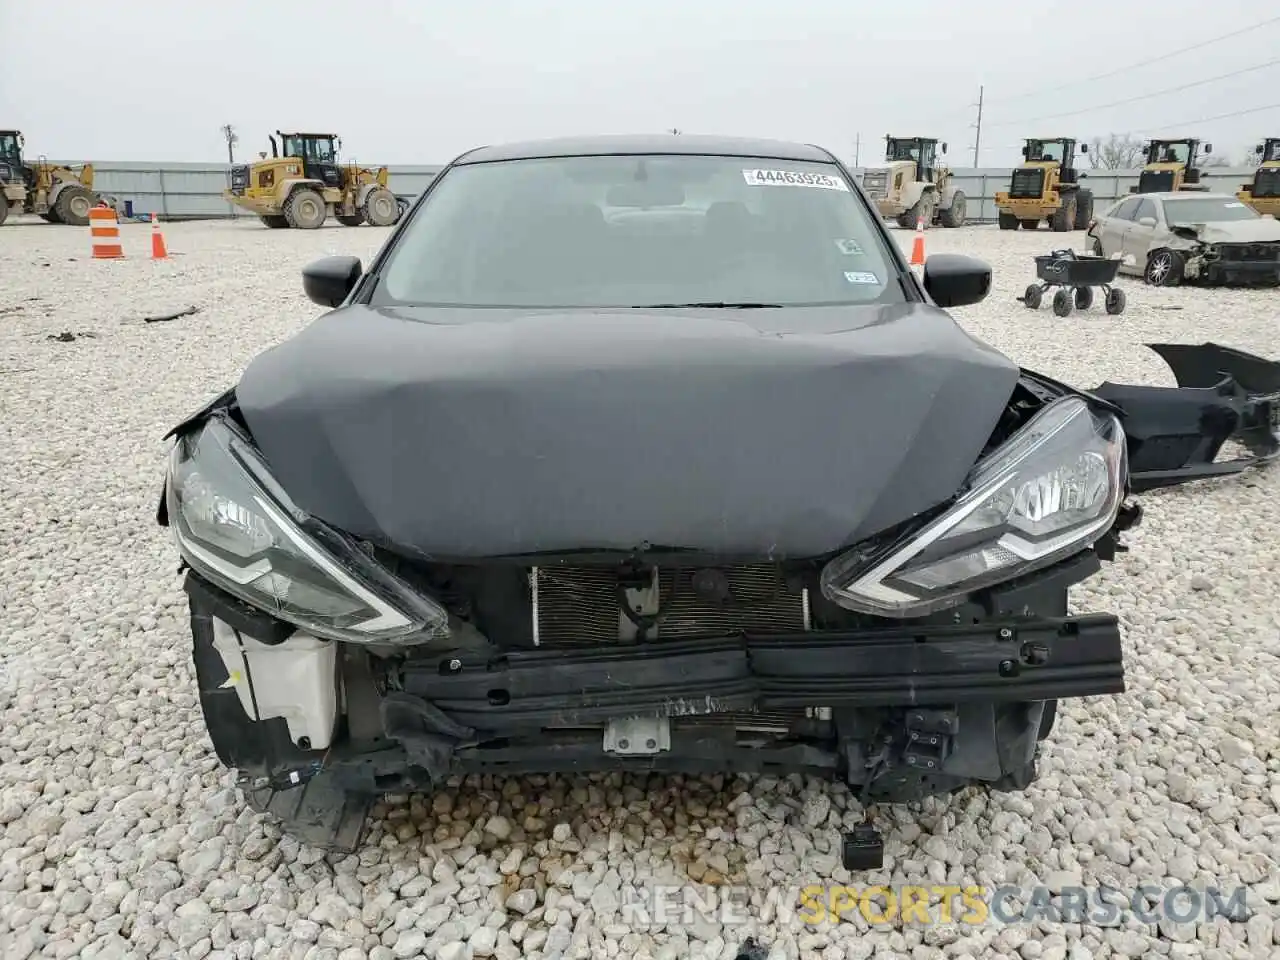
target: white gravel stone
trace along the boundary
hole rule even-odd
[[[158,438],[177,420],[232,383],[249,359],[321,313],[300,294],[300,266],[329,252],[371,256],[388,233],[375,228],[269,231],[255,222],[164,225],[172,260],[150,263],[148,227],[122,226],[127,261],[90,261],[87,231],[20,219],[0,228],[0,598],[0,957],[340,959],[729,956],[750,932],[772,956],[869,957],[1275,957],[1280,949],[1280,668],[1280,610],[1273,571],[1280,569],[1280,470],[1142,496],[1146,519],[1127,539],[1132,550],[1071,596],[1074,610],[1119,611],[1125,626],[1127,694],[1063,704],[1040,763],[1040,779],[1022,796],[974,793],[883,810],[888,856],[884,872],[852,879],[839,866],[839,834],[863,815],[845,787],[791,778],[471,778],[428,796],[379,803],[366,847],[353,857],[324,857],[247,812],[210,748],[194,689],[186,606],[169,537],[152,522],[166,450]],[[964,327],[1026,365],[1087,388],[1109,379],[1172,385],[1172,377],[1144,342],[1217,342],[1279,358],[1277,292],[1152,289],[1122,278],[1130,306],[1120,318],[1092,309],[1063,320],[1014,300],[1034,277],[1033,256],[1084,238],[981,227],[928,231],[928,251],[975,253],[996,268],[988,301],[954,312]],[[716,916],[662,926],[629,913],[627,904],[660,884],[753,885],[759,895],[816,882],[1029,884],[1038,877],[1055,889],[1073,885],[1252,886],[1248,922],[1068,924],[930,928],[871,925],[856,913],[821,931],[753,910],[749,925],[724,926]],[[141,316],[194,304],[202,311],[167,324],[141,324]],[[61,332],[95,335],[60,342]]]

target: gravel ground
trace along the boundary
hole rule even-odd
[[[647,783],[616,778],[475,780],[439,797],[388,798],[359,856],[326,858],[241,809],[231,778],[215,761],[200,719],[174,551],[154,519],[167,427],[232,382],[253,354],[296,331],[319,311],[300,295],[300,266],[326,252],[372,255],[386,234],[377,228],[273,231],[248,223],[167,225],[170,262],[149,262],[147,227],[123,226],[128,261],[91,262],[86,230],[13,222],[0,229],[0,602],[0,957],[357,958],[728,957],[753,933],[771,956],[1100,958],[1110,956],[1273,958],[1280,952],[1280,600],[1280,471],[1145,496],[1146,523],[1128,538],[1133,550],[1073,596],[1078,610],[1117,610],[1125,620],[1130,690],[1125,696],[1064,704],[1035,784],[1022,795],[971,795],[890,810],[886,868],[869,882],[1220,887],[1248,886],[1248,922],[1070,924],[870,924],[855,910],[838,926],[810,927],[775,912],[745,923],[742,911],[615,910],[655,884],[750,885],[758,899],[810,883],[848,882],[838,863],[839,827],[859,817],[844,787],[797,781],[674,778]],[[1108,378],[1172,384],[1171,376],[1143,342],[1217,340],[1265,355],[1280,356],[1280,293],[1151,290],[1129,280],[1130,309],[1117,319],[1095,309],[1063,321],[1013,300],[1034,275],[1032,258],[1069,238],[980,227],[928,233],[929,250],[975,253],[995,266],[995,291],[986,303],[956,313],[966,327],[1028,365],[1088,387]],[[144,316],[194,306],[200,312],[166,323],[144,324]]]

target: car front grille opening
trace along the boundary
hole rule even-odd
[[[743,633],[793,633],[810,629],[809,595],[803,584],[774,565],[762,564],[712,568],[652,568],[623,577],[616,568],[571,567],[533,568],[529,573],[536,644],[543,647],[576,647],[624,642],[737,636]]]

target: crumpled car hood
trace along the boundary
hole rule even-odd
[[[1191,226],[1204,243],[1248,243],[1280,241],[1280,220],[1253,220],[1200,224]]]
[[[392,548],[442,560],[581,550],[631,550],[646,545],[773,559],[829,554],[952,498],[989,438],[1017,382],[1020,368],[1002,354],[965,333],[944,311],[920,303],[888,306],[720,311],[541,311],[345,308],[321,317],[298,335],[252,360],[235,391],[240,410],[274,475],[300,507],[334,526]]]

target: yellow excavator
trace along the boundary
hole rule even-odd
[[[1244,185],[1236,195],[1240,201],[1250,206],[1261,215],[1270,214],[1280,220],[1280,138],[1268,138],[1254,149],[1261,163],[1256,171],[1252,182]]]
[[[388,187],[388,171],[386,166],[373,170],[338,161],[341,139],[330,133],[284,133],[277,130],[276,137],[270,137],[271,157],[262,152],[257,162],[231,166],[229,188],[222,193],[227,200],[258,215],[265,225],[272,228],[317,229],[332,215],[344,226],[357,226],[366,223],[377,226],[388,226],[396,222],[400,212],[396,197]]]
[[[1191,191],[1203,191],[1209,188],[1201,184],[1201,171],[1198,165],[1202,155],[1206,157],[1212,152],[1212,144],[1202,144],[1198,139],[1190,138],[1175,139],[1155,139],[1148,141],[1145,150],[1146,163],[1140,175],[1138,185],[1130,188],[1130,193],[1140,194],[1162,192]]]
[[[1088,175],[1075,167],[1076,140],[1072,138],[1025,139],[1022,154],[1025,162],[1013,171],[1009,189],[995,194],[999,226],[1001,230],[1037,229],[1041,221],[1047,221],[1054,232],[1085,229],[1093,215],[1093,193],[1081,187],[1079,181]],[[1080,153],[1087,153],[1087,144],[1080,143]]]
[[[9,214],[34,214],[49,222],[79,226],[88,225],[90,209],[102,199],[93,191],[93,166],[87,163],[75,168],[49,163],[42,157],[33,163],[26,163],[23,157],[24,137],[18,130],[0,130],[0,224],[4,223]]]

